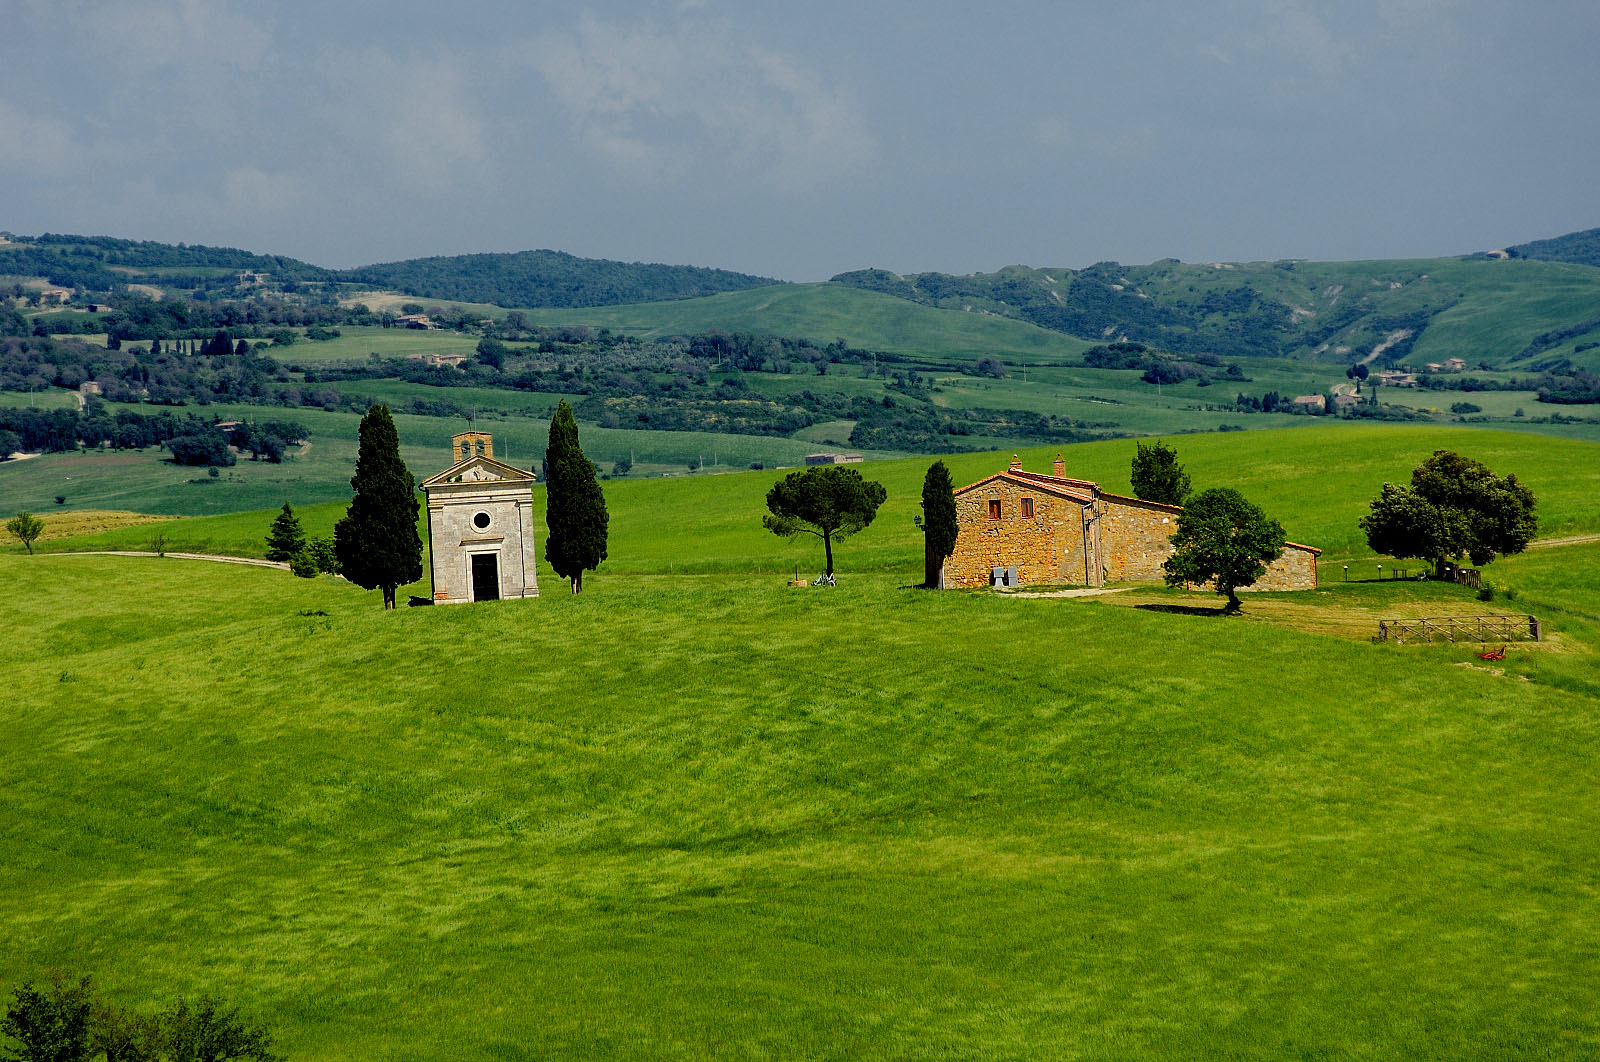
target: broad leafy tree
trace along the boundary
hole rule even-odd
[[[580,449],[577,424],[571,407],[563,398],[551,420],[544,468],[546,480],[547,520],[546,559],[560,576],[569,579],[573,594],[581,593],[583,571],[596,569],[607,556],[608,512],[593,464]]]
[[[922,514],[915,519],[924,534],[925,554],[925,588],[938,588],[941,569],[946,559],[953,554],[959,530],[951,474],[941,459],[936,461],[927,469],[922,490]]]
[[[1266,572],[1266,566],[1281,555],[1286,538],[1282,526],[1234,490],[1224,488],[1204,491],[1191,498],[1177,517],[1177,529],[1171,540],[1176,551],[1163,565],[1165,583],[1171,586],[1212,583],[1218,594],[1227,595],[1226,612],[1240,611],[1237,588],[1251,585]]]
[[[27,548],[28,553],[32,555],[32,542],[39,538],[44,528],[43,521],[27,511],[22,511],[5,524],[7,531],[22,542]]]
[[[56,976],[44,989],[27,982],[14,990],[13,999],[0,1019],[0,1037],[10,1038],[16,1044],[2,1057],[20,1062],[74,1062],[88,1059],[92,1041],[91,1021],[93,1004],[93,991],[90,979],[86,977],[75,983],[62,976]]]
[[[1360,524],[1373,551],[1397,558],[1415,558],[1430,562],[1441,576],[1445,561],[1467,557],[1475,565],[1485,565],[1498,556],[1522,552],[1537,533],[1536,499],[1530,489],[1512,474],[1501,478],[1481,462],[1439,449],[1413,471],[1410,486],[1385,483]]]
[[[1151,444],[1137,443],[1131,469],[1131,481],[1134,494],[1139,499],[1180,506],[1190,490],[1190,478],[1178,462],[1176,450],[1157,441]]]
[[[366,589],[382,588],[385,609],[394,609],[396,588],[422,577],[421,542],[417,529],[418,506],[413,479],[400,455],[397,432],[387,405],[376,404],[364,415],[360,424],[356,471],[350,482],[355,492],[346,514],[335,526],[335,552],[344,578]]]
[[[869,526],[886,497],[885,488],[877,482],[864,480],[858,471],[847,466],[832,465],[809,468],[790,473],[771,488],[766,497],[769,514],[763,517],[764,527],[783,538],[806,532],[821,539],[825,550],[826,575],[834,572],[832,546],[834,540],[849,536]]]
[[[289,562],[306,548],[306,537],[297,516],[293,512],[290,503],[286,501],[278,515],[274,520],[266,539],[267,544],[266,559],[277,562]]]

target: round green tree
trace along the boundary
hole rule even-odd
[[[7,522],[6,527],[9,533],[21,541],[27,548],[28,553],[32,555],[32,543],[41,535],[44,528],[43,521],[27,511],[23,511]]]
[[[834,540],[849,536],[869,526],[886,497],[885,488],[877,482],[864,480],[857,470],[844,466],[830,465],[809,468],[789,474],[770,489],[766,498],[769,514],[763,517],[764,527],[783,538],[806,532],[821,539],[825,550],[826,575],[834,572],[832,546]]]
[[[1227,595],[1226,612],[1240,611],[1237,588],[1251,585],[1266,572],[1266,566],[1281,555],[1286,538],[1282,526],[1234,490],[1224,488],[1204,491],[1190,499],[1177,518],[1177,529],[1171,540],[1176,551],[1163,565],[1165,583],[1171,586],[1212,583],[1218,594]]]
[[[395,589],[422,577],[421,542],[417,529],[418,504],[412,477],[401,458],[396,428],[387,406],[377,403],[364,415],[360,424],[356,471],[350,482],[355,492],[346,514],[335,526],[335,551],[343,576],[351,582],[366,589],[382,588],[385,609],[395,608]]]
[[[1415,558],[1429,561],[1440,576],[1446,560],[1468,557],[1474,565],[1485,565],[1498,556],[1522,552],[1537,532],[1536,500],[1530,489],[1513,474],[1501,478],[1481,462],[1441,449],[1414,469],[1409,487],[1386,482],[1360,522],[1372,550],[1396,558]]]
[[[1176,450],[1160,442],[1150,444],[1136,443],[1136,453],[1132,462],[1130,479],[1134,495],[1139,499],[1180,506],[1190,490],[1190,478],[1178,462]]]
[[[570,406],[563,398],[552,418],[544,468],[546,480],[547,520],[546,559],[559,576],[569,579],[573,594],[581,593],[583,571],[596,569],[607,556],[608,512],[593,464],[580,448],[576,421]]]

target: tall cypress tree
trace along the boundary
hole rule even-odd
[[[939,588],[939,576],[945,561],[954,551],[959,530],[956,508],[953,496],[953,483],[949,470],[941,460],[935,460],[925,475],[922,493],[922,514],[916,521],[923,530],[925,538],[925,588]]]
[[[558,575],[570,579],[573,594],[581,593],[582,571],[595,569],[607,556],[608,513],[593,463],[585,456],[579,445],[577,425],[570,405],[563,398],[551,421],[545,468],[547,495],[547,535],[545,556]]]
[[[280,562],[288,562],[305,549],[306,542],[305,535],[298,519],[293,512],[290,503],[286,501],[279,515],[275,518],[266,540],[268,548],[266,554],[268,560]]]
[[[416,524],[419,509],[413,479],[400,456],[397,432],[387,405],[374,404],[360,422],[356,471],[350,482],[355,492],[346,515],[335,525],[335,552],[344,578],[366,589],[382,588],[385,609],[394,609],[396,587],[418,580],[422,574],[422,547]]]

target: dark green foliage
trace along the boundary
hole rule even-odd
[[[1175,552],[1163,565],[1165,583],[1171,586],[1212,583],[1218,594],[1227,595],[1226,612],[1238,612],[1240,605],[1236,588],[1251,585],[1265,573],[1267,565],[1282,554],[1285,538],[1283,527],[1233,489],[1207,489],[1189,500],[1177,518],[1177,529],[1172,538]]]
[[[418,580],[422,574],[422,545],[416,527],[419,504],[415,495],[414,480],[400,456],[397,431],[387,406],[378,404],[371,407],[360,423],[357,467],[351,482],[355,494],[345,516],[335,525],[335,552],[343,576],[364,589],[382,588],[385,609],[394,609],[396,587]]]
[[[716,269],[586,259],[555,251],[538,250],[506,254],[481,254],[417,259],[367,266],[339,273],[340,280],[400,290],[429,298],[522,307],[565,307],[614,305],[696,297],[775,284],[775,280]]]
[[[1415,558],[1429,561],[1439,571],[1447,560],[1468,557],[1475,566],[1490,563],[1496,556],[1521,553],[1537,533],[1536,498],[1513,474],[1501,478],[1481,462],[1439,449],[1413,471],[1410,487],[1386,483],[1360,522],[1372,550],[1396,558]]]
[[[826,574],[833,575],[832,540],[851,535],[870,525],[886,496],[886,490],[880,483],[864,480],[858,471],[846,465],[817,466],[790,473],[771,488],[765,497],[770,514],[763,516],[763,525],[775,534],[786,538],[802,532],[819,537],[824,543]]]
[[[20,435],[13,431],[6,429],[0,429],[0,461],[10,460],[12,454],[21,450],[22,442]]]
[[[57,974],[45,988],[36,988],[30,981],[15,989],[13,999],[0,1021],[0,1035],[15,1042],[2,1057],[17,1062],[88,1062],[91,1045],[92,986],[90,979],[86,977],[75,983]]]
[[[1162,442],[1148,444],[1136,442],[1136,453],[1132,462],[1130,479],[1135,497],[1164,504],[1181,505],[1190,491],[1191,483],[1189,475],[1177,461],[1177,452]]]
[[[959,530],[953,492],[954,488],[951,475],[943,461],[934,461],[925,474],[922,491],[922,514],[916,519],[924,534],[925,578],[924,587],[937,588],[940,582],[939,577],[943,564],[954,551]]]
[[[319,536],[308,540],[303,554],[310,559],[318,572],[330,574],[339,574],[340,568],[333,538],[328,536]]]
[[[1511,257],[1583,264],[1593,266],[1600,266],[1600,228],[1571,233],[1548,239],[1532,241],[1505,249]]]
[[[26,983],[15,990],[13,1000],[0,1022],[0,1034],[15,1043],[0,1058],[22,1062],[198,1062],[245,1060],[249,1062],[280,1062],[281,1057],[271,1051],[273,1037],[264,1025],[247,1023],[237,1009],[214,997],[204,995],[193,1005],[182,999],[155,1017],[146,1017],[96,998],[91,979],[85,976],[75,983],[57,973],[43,990]]]
[[[273,1062],[280,1057],[271,1051],[272,1037],[264,1025],[249,1025],[240,1017],[239,1009],[211,996],[203,996],[194,1004],[181,1000],[158,1017],[160,1041],[164,1059],[173,1062],[222,1062],[226,1060],[249,1060],[253,1062]]]
[[[1004,378],[1008,375],[1005,366],[998,358],[988,356],[979,359],[976,365],[976,371],[978,375],[998,379]]]
[[[582,571],[595,569],[607,556],[608,512],[593,464],[583,453],[579,444],[577,424],[571,406],[563,399],[551,419],[544,468],[546,480],[548,534],[545,549],[546,559],[559,575],[570,580],[573,594],[581,593]]]
[[[1472,402],[1461,401],[1453,403],[1450,408],[1452,413],[1460,415],[1478,413],[1482,411],[1482,407]]]
[[[306,539],[298,517],[293,513],[290,503],[286,501],[279,515],[275,518],[267,536],[267,544],[266,559],[277,562],[290,562],[306,548]]]
[[[212,428],[205,431],[174,437],[168,440],[166,444],[174,462],[180,465],[225,467],[234,465],[237,460],[229,445],[227,437],[219,430]]]

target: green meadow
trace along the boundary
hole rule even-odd
[[[1196,486],[1234,485],[1326,554],[1321,590],[1247,597],[1242,618],[1219,618],[1215,595],[1141,591],[1141,604],[910,589],[920,569],[917,498],[927,457],[861,465],[890,491],[877,522],[839,547],[837,590],[789,589],[784,574],[815,572],[821,551],[774,538],[758,522],[774,472],[608,481],[612,554],[577,598],[542,564],[540,600],[382,612],[376,596],[338,580],[200,561],[70,555],[60,550],[143,548],[150,525],[0,552],[15,617],[0,648],[12,695],[0,702],[0,985],[60,968],[91,973],[115,1001],[149,1010],[177,995],[219,991],[271,1025],[290,1059],[777,1058],[1593,1057],[1600,1049],[1600,793],[1591,782],[1600,734],[1600,541],[1541,547],[1484,569],[1499,596],[1486,605],[1461,586],[1378,581],[1354,522],[1375,490],[1439,447],[1459,449],[1534,486],[1547,539],[1600,534],[1600,445],[1461,426],[1317,426],[1176,439]],[[1384,614],[1495,611],[1539,613],[1552,639],[1488,666],[1467,646],[1399,647],[1319,631],[1317,618]],[[259,556],[272,512],[267,507],[163,522],[170,546]],[[1131,440],[1065,447],[1069,472],[1126,490]],[[948,457],[958,484],[1003,468],[1007,453]],[[301,507],[309,531],[327,533],[341,503]],[[436,455],[401,424],[414,473]],[[1047,470],[1054,448],[1023,450],[1026,467]]]

